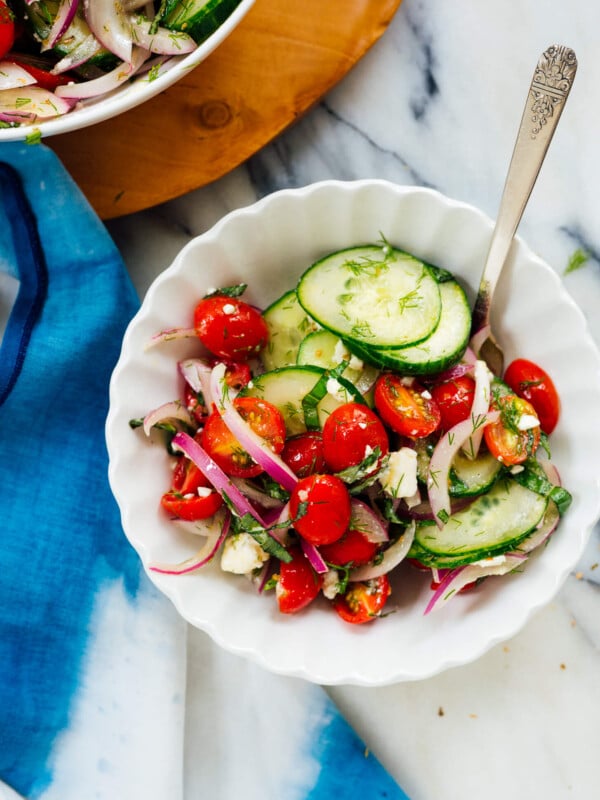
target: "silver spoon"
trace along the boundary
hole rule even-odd
[[[533,75],[507,176],[495,226],[473,311],[472,334],[480,333],[484,341],[479,348],[479,357],[485,361],[494,374],[501,375],[503,370],[504,356],[492,333],[490,325],[490,313],[493,293],[509,252],[515,234],[573,83],[577,68],[577,60],[573,49],[560,45],[551,45],[540,57]]]

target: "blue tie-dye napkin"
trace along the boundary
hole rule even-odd
[[[118,511],[108,487],[104,433],[109,377],[118,357],[123,331],[139,305],[119,255],[106,231],[56,157],[45,146],[14,143],[0,146],[0,320],[3,330],[0,363],[0,796],[13,796],[8,787],[26,797],[47,800],[185,800],[190,746],[184,739],[186,694],[202,699],[186,682],[187,627],[170,605],[151,585],[121,531]],[[406,796],[343,719],[322,688],[277,677],[278,692],[288,696],[286,723],[304,731],[308,749],[298,740],[298,759],[307,761],[300,780],[245,775],[245,800],[269,797],[264,787],[278,783],[276,796],[284,800],[363,797],[403,800]],[[234,719],[224,713],[215,730],[252,729],[262,697],[245,697]],[[209,675],[211,713],[219,715],[219,696],[243,691],[230,677]],[[208,770],[204,764],[205,798],[230,800],[215,764]],[[261,741],[246,741],[244,760],[261,750]],[[221,770],[236,771],[236,752],[229,752]],[[194,756],[202,769],[203,749]]]

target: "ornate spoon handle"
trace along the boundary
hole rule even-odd
[[[476,332],[489,323],[491,298],[515,234],[573,83],[577,67],[577,60],[573,49],[560,45],[552,45],[541,56],[536,67],[530,87],[507,176],[496,223],[474,308],[472,331]]]

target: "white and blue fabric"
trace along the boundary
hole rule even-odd
[[[149,582],[121,530],[118,511],[108,485],[104,430],[110,374],[117,360],[123,332],[139,303],[112,240],[56,157],[45,146],[16,143],[0,147],[0,421],[0,798],[24,797],[30,800],[191,800],[185,777],[197,766],[204,798],[228,800],[243,792],[245,799],[311,800],[356,798],[406,800],[406,796],[349,726],[321,687],[268,674],[249,664],[245,682],[232,681],[227,669],[217,669],[219,658],[188,670],[188,627]],[[210,741],[194,750],[186,740],[186,705],[191,698],[206,705],[206,714],[215,720]],[[265,715],[264,688],[268,684],[277,707],[285,706],[286,713]],[[285,727],[295,731],[275,758],[267,754],[271,742],[283,741]],[[193,691],[190,681],[204,682],[207,692]],[[239,749],[227,746],[248,729]],[[220,752],[223,769],[214,769]]]

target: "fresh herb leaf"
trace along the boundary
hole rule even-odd
[[[581,248],[577,248],[570,257],[564,272],[565,275],[575,271],[586,265],[590,259],[590,254]]]
[[[219,288],[209,293],[204,296],[205,299],[216,296],[224,296],[232,298],[240,297],[245,291],[248,284],[242,283],[240,284]]]

